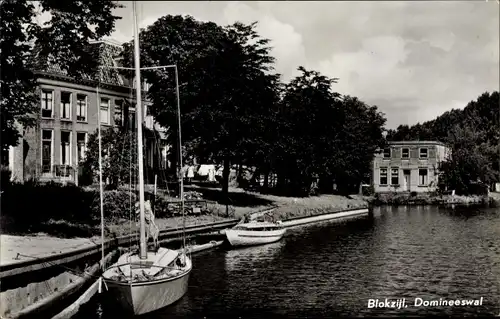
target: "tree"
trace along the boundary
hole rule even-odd
[[[339,159],[336,168],[335,179],[340,191],[347,193],[356,191],[360,186],[363,181],[367,182],[371,173],[371,163],[374,155],[378,149],[383,149],[385,145],[385,141],[383,135],[386,120],[383,113],[379,112],[377,106],[369,106],[355,97],[348,96],[344,96],[342,100],[342,108],[344,121],[340,131],[339,138],[342,142],[342,146],[338,150],[337,156]]]
[[[329,174],[328,169],[334,166],[335,156],[332,156],[338,148],[336,144],[338,141],[337,136],[343,119],[341,113],[339,95],[331,90],[331,86],[338,79],[331,79],[315,71],[310,71],[302,67],[297,68],[302,74],[294,78],[286,85],[279,114],[279,139],[275,146],[274,157],[275,169],[278,173],[279,187],[297,194],[308,194],[315,175]]]
[[[266,125],[268,119],[277,100],[276,88],[279,83],[279,75],[272,74],[274,59],[270,54],[269,40],[260,37],[255,30],[257,23],[246,25],[238,23],[225,27],[225,38],[223,47],[218,56],[219,60],[217,76],[220,82],[216,90],[222,98],[218,108],[210,110],[212,116],[217,115],[221,116],[212,124],[216,124],[209,131],[213,133],[211,142],[200,146],[201,149],[209,152],[218,163],[223,162],[223,191],[227,194],[228,188],[230,164],[258,164],[263,160],[265,152],[269,145],[265,143],[266,129],[270,129]],[[206,136],[210,132],[205,132],[202,136]]]
[[[124,183],[129,183],[130,179],[137,171],[137,144],[135,132],[127,130],[121,130],[117,128],[109,128],[101,131],[102,164],[103,172],[103,181],[108,182],[110,188],[115,189],[120,185]],[[89,136],[85,158],[82,164],[84,171],[91,173],[92,177],[95,178],[99,172],[99,149],[98,130]]]
[[[273,101],[273,87],[277,77],[268,73],[274,60],[269,54],[268,40],[260,38],[255,31],[255,24],[245,25],[238,23],[224,28],[211,22],[200,22],[191,17],[173,16],[169,15],[159,19],[140,34],[141,48],[141,62],[144,67],[177,64],[179,72],[181,103],[182,133],[183,143],[189,144],[189,149],[206,159],[217,163],[223,163],[223,189],[227,194],[230,163],[241,162],[249,153],[249,149],[255,148],[257,137],[262,135],[263,118]],[[174,75],[173,70],[143,71],[144,78],[150,83],[154,83],[147,95],[153,103],[151,112],[162,126],[173,128],[170,143],[177,146],[177,116]],[[132,42],[124,45],[123,62],[131,64],[133,52]]]
[[[23,0],[2,0],[0,4],[0,15],[1,19],[0,28],[0,56],[2,68],[0,83],[1,84],[0,121],[2,138],[1,142],[2,152],[6,152],[9,146],[16,146],[21,135],[16,121],[25,128],[35,125],[38,111],[36,92],[36,78],[32,70],[34,60],[47,58],[52,62],[58,65],[71,76],[79,77],[84,71],[95,70],[97,60],[87,49],[90,40],[97,40],[105,36],[110,35],[114,28],[115,22],[120,18],[112,14],[113,9],[121,7],[117,2],[106,0],[90,0],[86,1],[68,0],[63,1],[45,0],[40,1],[42,12],[51,12],[51,19],[42,26],[35,22],[38,13],[33,1]]]
[[[223,30],[213,22],[202,23],[189,16],[185,17],[168,15],[159,19],[146,29],[141,31],[139,37],[140,41],[141,67],[156,66],[177,65],[179,75],[182,124],[182,140],[193,149],[191,141],[199,137],[198,128],[206,123],[208,119],[200,119],[201,122],[196,123],[196,111],[205,104],[200,105],[200,91],[204,89],[203,80],[208,80],[207,76],[201,78],[199,77],[210,71],[206,65],[202,68],[196,67],[196,61],[205,56],[212,56],[216,43],[223,35]],[[174,70],[168,68],[157,70],[145,70],[140,73],[148,83],[153,83],[147,95],[152,103],[150,110],[156,121],[163,126],[170,128],[169,143],[174,146],[171,160],[173,172],[177,171],[178,154],[177,149],[178,141],[176,92]],[[124,66],[133,67],[134,43],[124,43],[122,56]],[[132,79],[134,73],[125,73]]]
[[[274,143],[275,147],[273,153],[275,168],[278,172],[281,186],[294,193],[303,195],[311,192],[315,182],[319,177],[320,187],[323,192],[331,192],[334,181],[342,192],[356,191],[362,181],[367,179],[371,171],[370,164],[377,149],[384,146],[383,129],[386,120],[376,107],[367,105],[355,97],[342,96],[332,90],[332,86],[337,80],[322,75],[318,72],[299,67],[300,75],[290,81],[284,91],[281,108],[278,114],[278,141]]]
[[[480,143],[481,134],[473,127],[469,126],[462,126],[455,125],[452,129],[448,136],[447,143],[451,150],[450,157],[441,164],[442,183],[450,189],[454,189],[459,194],[472,194],[476,192],[474,186],[477,182],[481,182],[487,185],[499,179],[498,171],[494,169],[495,162],[490,161],[491,152],[498,152],[498,147],[491,148],[487,143]]]

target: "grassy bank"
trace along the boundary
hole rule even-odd
[[[231,204],[230,214],[236,218],[240,218],[248,213],[257,211],[272,207],[276,207],[273,211],[273,218],[280,220],[297,217],[303,217],[353,208],[360,208],[365,207],[369,204],[361,197],[356,196],[348,197],[337,195],[321,195],[302,198],[303,197],[293,197],[279,196],[250,192],[235,188],[230,188],[229,196]],[[223,203],[222,194],[221,190],[217,188],[204,188],[193,186],[190,188],[203,194],[204,198]],[[224,210],[225,205],[217,204],[217,210]]]
[[[201,194],[203,198],[209,201],[206,214],[197,216],[186,216],[186,225],[198,225],[216,222],[229,219],[239,219],[248,214],[270,208],[274,208],[272,214],[274,219],[278,220],[282,220],[290,218],[310,216],[319,214],[353,208],[358,208],[365,207],[369,204],[361,197],[348,198],[344,196],[334,195],[325,195],[313,196],[305,198],[278,196],[250,192],[237,188],[229,188],[229,204],[226,211],[226,201],[220,188],[187,186],[185,191],[193,191]],[[127,219],[116,219],[106,227],[108,236],[121,235],[125,235],[130,233],[130,221]],[[182,225],[182,218],[179,216],[175,217],[163,218],[157,218],[156,223],[160,229],[180,228]],[[132,231],[138,231],[138,225],[133,222],[132,227]]]

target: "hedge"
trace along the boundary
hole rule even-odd
[[[1,204],[3,230],[14,231],[19,231],[23,230],[36,231],[41,225],[50,221],[64,220],[71,223],[91,226],[98,225],[101,220],[99,191],[94,188],[82,188],[72,185],[63,185],[55,183],[42,184],[34,182],[27,182],[23,184],[15,183],[9,183],[2,189]],[[137,195],[127,190],[105,190],[104,195],[104,217],[106,222],[111,222],[121,219],[135,218],[135,210],[134,205],[137,199]],[[155,197],[147,192],[146,199],[151,199],[154,207],[156,218],[163,218],[170,217],[176,214],[171,205],[161,196]]]

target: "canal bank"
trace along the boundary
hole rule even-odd
[[[79,304],[87,302],[96,290],[95,281],[91,286],[92,274],[86,278],[88,271],[100,268],[96,264],[100,250],[98,246],[65,254],[59,261],[53,256],[47,260],[24,262],[17,266],[11,265],[2,265],[2,290],[1,294],[2,306],[1,313],[7,318],[29,317],[31,315],[39,316],[41,309],[51,316],[56,314],[54,307],[61,306],[66,310],[62,312],[61,317],[65,317],[65,313],[74,313],[79,308]],[[232,227],[240,220],[232,220],[211,225],[197,226],[187,229],[188,238],[198,243],[205,241],[203,244],[194,246],[192,252],[196,252],[214,248],[220,246],[225,234],[218,229]],[[368,214],[368,209],[357,209],[347,211],[323,214],[316,216],[311,216],[285,221],[290,227],[338,218]],[[166,245],[175,245],[179,240],[180,230],[164,232],[160,235],[160,242]],[[124,245],[128,246],[131,238],[119,238],[106,244],[107,250],[112,250],[114,246]],[[20,284],[16,279],[21,275],[26,275]],[[64,287],[70,285],[71,289],[61,291]],[[219,240],[214,244],[213,242],[205,243],[214,240]],[[38,278],[45,278],[41,282]],[[89,269],[88,264],[93,265]],[[52,309],[48,309],[50,303]],[[88,290],[83,293],[84,289]]]

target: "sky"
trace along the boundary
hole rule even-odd
[[[254,1],[250,2],[220,1],[197,1],[189,2],[159,1],[138,1],[138,18],[140,27],[146,27],[165,15],[190,15],[198,20],[214,22],[221,25],[227,25],[239,21],[245,23],[258,22],[257,30],[260,35],[271,40],[272,53],[276,60],[276,71],[281,74],[285,83],[296,75],[298,66],[318,71],[327,76],[340,79],[332,88],[341,94],[355,96],[371,105],[375,105],[386,115],[388,128],[395,128],[402,123],[410,125],[430,120],[443,113],[454,108],[461,108],[484,92],[499,90],[500,84],[499,4],[497,0],[471,1],[399,1],[389,2],[371,1],[349,2],[323,1]],[[123,18],[117,24],[112,38],[118,41],[128,41],[132,39],[133,31],[132,1],[122,1],[126,8],[116,9],[115,14]]]

